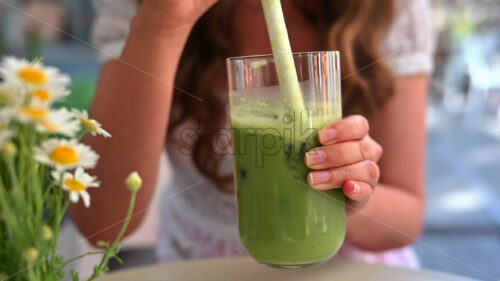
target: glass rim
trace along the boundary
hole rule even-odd
[[[274,57],[275,54],[262,54],[258,55],[240,56],[238,56],[225,58],[228,62],[232,62],[242,60],[248,60],[257,59],[270,58]],[[319,51],[299,52],[293,52],[291,53],[293,57],[300,55],[307,55],[328,54],[333,54],[337,56],[341,53],[337,50],[331,50],[329,51]],[[289,53],[281,53],[284,54],[291,54]]]

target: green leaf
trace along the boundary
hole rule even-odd
[[[114,259],[118,261],[120,264],[124,264],[123,260],[117,256],[114,256]]]
[[[106,242],[102,240],[100,240],[95,244],[100,247],[104,247],[109,248],[109,244],[110,246],[109,242]]]
[[[73,270],[71,270],[71,273],[70,271],[72,278],[72,280],[75,281],[79,281],[80,279],[79,275],[78,274],[78,273]]]

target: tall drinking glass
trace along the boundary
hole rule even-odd
[[[344,197],[341,189],[325,191],[317,191],[308,186],[306,178],[310,170],[304,163],[304,153],[319,145],[316,134],[322,127],[341,119],[341,101],[339,53],[334,51],[293,54],[305,108],[293,112],[281,90],[273,55],[267,55],[231,58],[227,60],[229,80],[232,132],[235,160],[235,177],[237,193],[240,238],[250,255],[260,262],[275,267],[290,268],[311,266],[325,261],[334,255],[344,241],[346,223]]]

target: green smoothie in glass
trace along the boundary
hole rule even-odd
[[[301,91],[304,98],[304,111],[291,114],[277,81],[272,57],[261,56],[229,59],[231,117],[235,166],[235,175],[240,237],[249,254],[261,263],[282,268],[306,267],[326,261],[336,253],[343,243],[346,225],[345,204],[342,189],[323,191],[313,190],[307,183],[307,175],[311,170],[305,165],[304,158],[306,152],[319,145],[316,133],[323,127],[341,119],[340,84],[338,65],[338,52],[294,53],[299,75]]]
[[[307,185],[307,175],[310,170],[304,163],[304,155],[308,150],[317,145],[316,134],[309,132],[303,137],[285,133],[293,131],[294,123],[286,124],[281,115],[277,119],[253,116],[238,117],[236,112],[232,117],[233,135],[235,154],[235,172],[239,218],[239,230],[241,239],[248,252],[260,262],[270,265],[295,267],[317,264],[330,258],[340,247],[344,239],[345,227],[345,214],[344,197],[341,189],[323,192],[314,190]],[[313,126],[318,129],[329,123],[340,119],[340,112],[325,121],[320,119],[312,120]]]

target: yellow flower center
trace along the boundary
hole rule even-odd
[[[52,97],[49,91],[47,90],[35,90],[32,95],[40,100],[45,102],[50,101]]]
[[[80,118],[84,126],[89,129],[89,130],[93,132],[93,131],[97,131],[99,128],[96,123],[88,119],[84,118]]]
[[[22,114],[33,120],[41,120],[45,118],[48,115],[49,111],[47,108],[29,107],[22,107],[21,110],[21,114]]]
[[[26,66],[28,67],[25,67],[19,71],[19,77],[22,79],[26,82],[34,84],[42,85],[47,83],[48,78],[46,74],[43,70],[39,69],[30,66]]]
[[[44,128],[51,132],[57,132],[57,130],[58,130],[60,126],[59,125],[54,123],[50,121],[46,121],[48,120],[44,121],[43,120],[42,126],[43,124]]]
[[[80,181],[76,179],[71,178],[67,178],[69,179],[66,179],[65,184],[71,191],[77,191],[77,192],[86,190],[86,186]]]
[[[67,165],[77,163],[79,158],[78,154],[74,148],[70,146],[60,146],[56,148],[55,148],[51,154],[50,157],[52,160],[60,164],[64,164]]]

